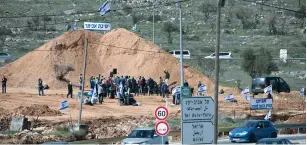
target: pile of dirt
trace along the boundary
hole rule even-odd
[[[17,108],[16,108],[13,110],[14,114],[21,114],[27,116],[61,116],[62,113],[61,112],[57,110],[53,110],[51,109],[46,105],[32,104],[34,105],[28,106],[30,107],[21,106]]]
[[[306,122],[306,114],[302,114],[304,115],[297,115],[289,118],[286,122],[291,123],[289,122],[294,123]]]
[[[110,71],[117,67],[118,72],[117,76],[125,75],[137,77],[141,76],[150,77],[157,81],[161,75],[164,79],[164,69],[170,72],[170,82],[180,82],[179,62],[176,58],[166,52],[158,46],[125,29],[116,29],[104,35],[97,33],[83,30],[68,32],[52,40],[21,58],[12,63],[5,66],[0,72],[1,73],[8,77],[8,87],[29,87],[33,88],[37,87],[37,81],[39,77],[43,79],[44,83],[52,89],[66,88],[67,81],[72,81],[73,84],[78,85],[79,83],[79,76],[82,72],[84,48],[84,40],[88,39],[88,58],[87,63],[86,78],[100,74],[104,76],[109,76]],[[184,68],[185,79],[192,86],[196,88],[198,81],[204,82],[208,87],[209,91],[213,91],[213,82],[202,74],[191,67]],[[90,82],[86,81],[86,85],[88,86]]]

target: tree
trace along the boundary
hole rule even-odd
[[[172,40],[171,33],[174,32],[178,31],[178,28],[170,22],[165,22],[163,25],[163,31],[167,33],[167,37],[169,45],[170,44],[172,44]]]
[[[132,19],[132,23],[133,25],[137,24],[140,20],[140,16],[134,13],[131,15]]]
[[[306,17],[306,9],[305,5],[301,5],[299,11],[298,9],[298,13],[297,11],[294,16],[299,19],[301,20],[300,27],[303,28],[304,26],[305,21],[304,20]]]
[[[205,17],[204,21],[206,22],[208,19],[211,13],[217,12],[216,11],[216,6],[208,1],[209,0],[207,0],[198,7],[199,11],[203,13],[204,15],[204,19]]]
[[[12,31],[6,27],[5,26],[1,26],[3,27],[0,27],[0,46],[1,48],[4,44],[6,37],[7,36],[8,36],[12,35]]]
[[[277,29],[275,25],[276,23],[276,16],[273,14],[269,16],[268,21],[269,33],[272,34],[276,34],[277,33]]]
[[[257,24],[248,18],[251,18],[252,14],[251,10],[243,7],[238,7],[240,8],[235,8],[234,11],[235,16],[241,21],[242,27],[244,29],[252,29],[256,28],[257,25],[255,25]]]
[[[262,48],[254,52],[252,49],[246,49],[241,55],[242,59],[241,66],[244,72],[248,73],[251,77],[259,77],[264,75],[268,75],[273,71],[277,71],[278,69],[277,65],[273,62],[272,57],[269,51],[264,49],[265,48]],[[259,53],[256,53],[257,52]]]
[[[132,7],[128,5],[125,4],[121,7],[123,7],[123,11],[127,14],[133,13],[132,12]]]

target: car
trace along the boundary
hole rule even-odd
[[[0,52],[0,62],[7,62],[12,61],[12,56],[10,54],[2,52]]]
[[[266,120],[251,120],[247,121],[242,125],[234,129],[229,132],[229,140],[232,142],[255,142],[263,138],[276,138],[277,136],[278,131],[277,130],[272,124],[272,123]]]
[[[219,52],[219,59],[233,59],[231,52]],[[204,59],[215,59],[215,53],[212,53],[211,55],[204,57]]]
[[[156,132],[154,128],[136,128],[126,137],[128,138],[123,139],[121,142],[122,145],[129,144],[161,144],[163,139],[163,144],[169,144],[168,140],[168,136],[159,136]]]
[[[169,51],[169,55],[170,54],[174,56],[179,59],[180,57],[180,50],[172,50],[174,51]],[[188,50],[183,50],[183,59],[191,59],[190,56],[190,51]]]
[[[272,91],[276,91],[278,93],[283,92],[290,93],[290,88],[286,81],[284,80],[280,77],[275,77],[271,76],[273,77],[256,77],[252,78],[251,92],[255,95],[259,94],[260,93],[264,93],[264,88],[270,85],[272,85]]]
[[[287,139],[279,138],[264,138],[256,142],[256,144],[284,144],[291,145],[295,143],[293,143]]]

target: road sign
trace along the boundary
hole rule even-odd
[[[156,119],[160,120],[164,120],[167,119],[168,115],[168,109],[166,107],[162,106],[161,106],[157,108],[156,107],[155,114]]]
[[[84,22],[84,29],[87,30],[99,30],[106,31],[111,30],[111,23],[107,23],[93,22]]]
[[[162,121],[158,122],[155,126],[155,129],[156,133],[160,136],[164,136],[168,134],[170,130],[168,123],[164,121]]]
[[[193,97],[189,98],[183,98],[182,101],[182,109],[181,107],[182,115],[182,120],[184,121],[203,120],[211,120],[214,116],[214,102],[212,98],[210,97]]]
[[[183,86],[182,89],[182,98],[185,98],[193,96],[191,95],[191,91],[189,87],[187,87]]]
[[[213,143],[214,135],[214,126],[211,121],[207,122],[183,122],[182,125],[182,144],[211,144]]]

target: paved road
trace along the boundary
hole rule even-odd
[[[288,139],[293,143],[306,144],[306,135],[304,134],[300,134],[298,135],[278,135],[278,138],[284,138]],[[253,143],[231,143],[228,138],[222,138],[224,139],[219,139],[218,142],[218,144],[242,144],[240,145],[245,144],[255,144]],[[173,144],[178,144],[178,145],[181,143],[175,143]]]

